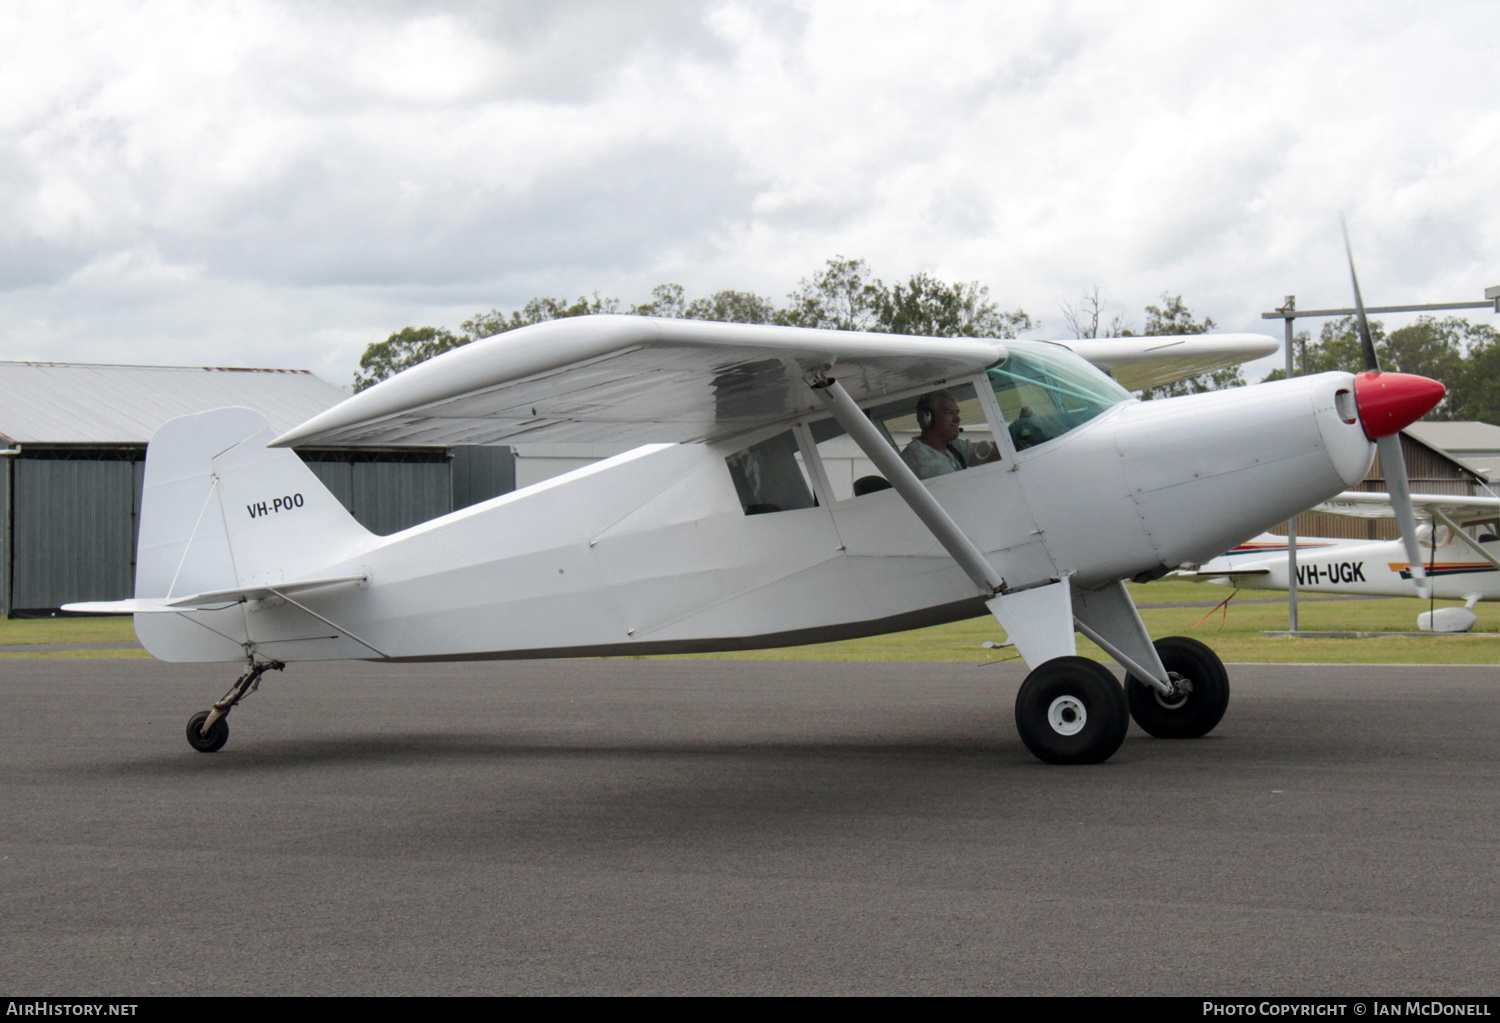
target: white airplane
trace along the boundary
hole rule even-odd
[[[1363,479],[1376,445],[1441,400],[1442,384],[1406,374],[1336,373],[1144,403],[1126,390],[1269,354],[1278,343],[1257,335],[1054,343],[932,338],[596,315],[549,322],[471,343],[372,387],[278,437],[256,412],[229,407],[165,424],[148,447],[134,600],[71,605],[70,610],[133,614],[140,642],[163,661],[246,662],[247,669],[223,698],[188,722],[188,742],[205,753],[224,746],[228,713],[270,670],[298,660],[375,659],[393,662],[622,655],[740,649],[847,639],[994,613],[1031,669],[1016,698],[1017,729],[1033,754],[1050,763],[1102,762],[1118,749],[1132,717],[1154,736],[1203,736],[1221,720],[1230,694],[1224,665],[1205,645],[1180,636],[1152,642],[1123,585],[1203,561]],[[600,440],[642,442],[630,452],[381,538],[360,527],[288,447]],[[998,451],[988,463],[920,480],[887,439],[889,429],[909,429],[920,397],[941,387],[970,421],[987,423]],[[835,495],[820,462],[820,446],[852,438],[891,486]],[[1097,642],[1129,672],[1124,689],[1106,667],[1076,655],[1075,629]]]
[[[1465,600],[1465,606],[1443,608],[1419,614],[1417,622],[1420,631],[1465,632],[1477,623],[1473,607],[1482,600],[1500,600],[1500,539],[1491,527],[1500,514],[1500,499],[1482,496],[1411,494],[1415,514],[1431,521],[1417,529],[1423,553],[1419,565],[1429,579],[1433,598]],[[1412,563],[1403,541],[1368,541],[1298,537],[1296,581],[1299,591],[1401,597],[1414,596]],[[1267,534],[1180,575],[1215,583],[1251,589],[1287,590],[1289,575],[1286,538]],[[1313,510],[1355,517],[1392,517],[1390,494],[1349,491],[1319,505]],[[1478,538],[1470,535],[1464,527],[1482,525]]]

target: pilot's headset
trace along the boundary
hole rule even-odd
[[[936,415],[936,407],[939,401],[944,398],[952,399],[953,395],[947,390],[940,390],[924,394],[919,398],[916,408],[916,417],[920,432],[925,432],[935,423]]]
[[[924,433],[931,428],[935,421],[935,403],[933,394],[924,394],[919,398],[916,408],[916,415],[919,431]]]

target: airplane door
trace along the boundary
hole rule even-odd
[[[928,478],[927,484],[934,497],[1012,586],[1056,578],[1056,567],[1047,550],[1015,468],[1014,450],[1003,430],[992,390],[970,381],[945,387],[942,393],[957,405],[964,431],[952,446],[955,459],[971,463],[967,468]],[[949,555],[894,490],[878,489],[886,484],[838,425],[827,419],[809,425],[824,477],[830,483],[833,519],[845,552],[852,558],[908,558],[929,560],[928,570],[957,569]],[[915,396],[867,410],[870,417],[899,451],[918,442],[924,423],[918,417]],[[958,571],[964,593],[972,591],[972,583]],[[904,570],[919,571],[918,564]]]

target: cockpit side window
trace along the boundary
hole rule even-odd
[[[1002,364],[986,371],[1016,450],[1020,451],[1060,436],[1133,396],[1116,382],[1078,356],[1059,346],[1020,342],[1007,342],[1008,357]]]
[[[1420,546],[1427,548],[1449,548],[1456,544],[1448,525],[1439,525],[1435,531],[1430,523],[1418,526],[1417,535]]]
[[[816,503],[805,470],[798,456],[798,447],[794,432],[788,431],[729,455],[726,462],[745,513],[751,515],[815,507]]]
[[[826,419],[809,423],[810,435],[828,482],[831,501],[841,501],[890,488],[890,484],[836,420]],[[996,447],[991,424],[973,383],[965,381],[934,386],[955,401],[960,415],[963,451],[977,457],[973,464],[991,460]],[[922,395],[914,394],[903,398],[887,401],[866,409],[866,415],[895,451],[900,452],[912,443],[921,431],[916,408]]]

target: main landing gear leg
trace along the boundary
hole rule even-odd
[[[190,718],[186,731],[187,740],[196,751],[207,753],[216,752],[224,746],[229,734],[227,719],[228,712],[246,696],[257,689],[260,678],[268,670],[284,670],[285,664],[277,660],[253,664],[234,684],[221,700],[215,703],[210,711],[201,711]]]

